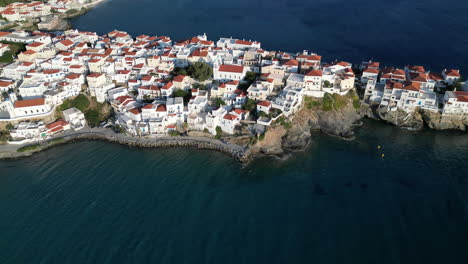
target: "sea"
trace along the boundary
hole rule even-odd
[[[177,148],[159,149],[143,149],[96,141],[85,141],[62,145],[20,160],[0,160],[0,263],[224,263],[298,263],[467,264],[468,257],[468,136],[466,132],[425,130],[418,132],[407,131],[376,121],[366,120],[363,127],[356,129],[356,140],[348,141],[314,132],[309,148],[284,160],[264,157],[243,165],[228,155],[213,151]],[[242,0],[229,2],[206,0],[195,1],[181,0],[109,0],[72,22],[76,28],[104,33],[115,29],[124,30],[135,36],[139,34],[166,35],[181,39],[204,33],[213,41],[222,36],[259,40],[267,50],[301,51],[306,49],[323,55],[325,61],[340,59],[356,63],[371,59],[380,61],[385,65],[419,64],[431,69],[450,67],[468,69],[467,3],[463,1],[402,1],[346,1],[342,0],[286,1]]]

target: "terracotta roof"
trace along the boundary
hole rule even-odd
[[[460,75],[459,70],[448,69],[450,70],[445,70],[445,74],[446,76],[455,77],[460,77]]]
[[[256,104],[262,106],[267,107],[271,106],[271,102],[266,101],[262,101]]]
[[[225,114],[223,118],[227,120],[232,120],[230,121],[237,119],[237,116],[230,114]]]
[[[15,108],[19,108],[37,106],[44,105],[45,103],[45,98],[38,98],[36,99],[30,99],[18,101],[15,101],[14,106]]]
[[[87,76],[89,78],[97,78],[103,75],[102,73],[92,73]]]
[[[306,76],[322,76],[322,71],[320,70],[313,70],[306,74]]]
[[[183,82],[184,78],[185,80],[186,75],[179,75],[175,77],[174,77],[173,81],[176,82]]]
[[[219,71],[224,72],[241,73],[243,73],[244,67],[245,66],[231,65],[220,65],[219,70]]]
[[[166,106],[165,104],[161,104],[157,106],[156,111],[157,112],[165,112],[167,111]]]

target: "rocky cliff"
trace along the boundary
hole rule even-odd
[[[291,152],[304,150],[309,144],[311,140],[311,131],[317,130],[327,134],[347,139],[354,139],[354,126],[359,125],[362,115],[353,106],[351,102],[347,104],[331,111],[325,111],[318,107],[310,108],[304,107],[285,121],[286,124],[273,124],[267,131],[263,139],[251,146],[251,150],[253,154],[261,154],[282,157]]]
[[[436,130],[457,130],[466,131],[468,124],[468,114],[444,115],[438,112],[421,109],[418,109],[411,113],[408,113],[401,110],[393,111],[389,111],[384,107],[376,105],[365,105],[361,110],[362,115],[374,119],[381,120],[399,127],[410,130],[421,130],[426,125],[430,128]]]

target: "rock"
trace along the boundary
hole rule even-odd
[[[432,111],[424,110],[420,110],[420,113],[424,121],[431,129],[440,130],[450,130],[448,129],[466,131],[468,126],[468,114],[458,114],[442,115],[441,113]]]
[[[395,111],[388,111],[386,107],[379,107],[374,110],[376,115],[380,119],[394,125],[404,129],[411,130],[421,130],[424,126],[424,122],[420,113],[416,111],[408,113],[399,109]]]
[[[270,155],[278,157],[283,157],[292,152],[305,150],[311,142],[311,130],[319,130],[330,135],[337,136],[346,139],[354,139],[354,128],[360,121],[363,115],[355,109],[351,103],[349,103],[338,110],[332,111],[324,111],[320,109],[308,109],[304,107],[298,112],[291,116],[288,121],[291,123],[291,127],[287,129],[279,124],[268,129],[263,140],[258,142],[251,147],[253,153],[256,154]]]

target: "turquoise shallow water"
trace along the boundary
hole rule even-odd
[[[101,142],[82,142],[61,146],[26,159],[14,161],[0,161],[0,263],[413,263],[467,263],[468,211],[468,135],[463,133],[406,132],[383,124],[368,122],[358,133],[357,140],[349,142],[315,133],[311,148],[286,161],[260,159],[245,167],[223,154],[209,151],[178,149],[140,149]]]

